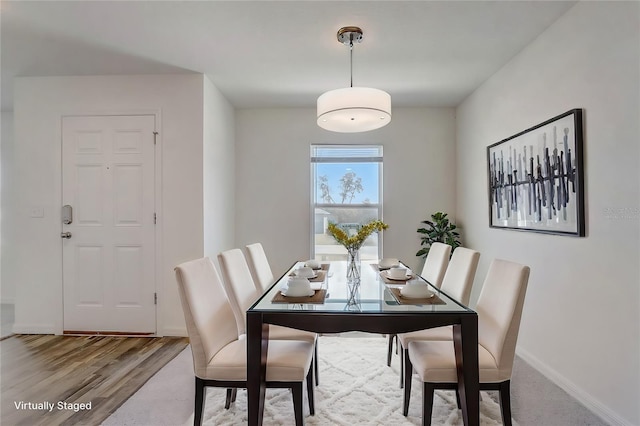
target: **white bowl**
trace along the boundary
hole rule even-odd
[[[381,268],[385,269],[394,267],[398,265],[399,265],[399,260],[394,258],[384,258],[380,260],[378,264],[379,268]]]
[[[319,269],[321,266],[320,262],[314,259],[310,259],[305,262],[305,266],[314,269]]]
[[[291,277],[288,281],[286,290],[282,292],[285,296],[292,297],[296,297],[309,296],[314,294],[314,292],[311,288],[310,282],[306,278],[300,277]]]
[[[389,269],[387,273],[390,278],[395,279],[403,279],[407,277],[407,268],[403,267],[396,266]]]
[[[429,298],[435,294],[431,291],[430,292],[428,285],[421,283],[409,283],[404,286],[400,291],[402,296],[408,298]]]
[[[293,271],[295,276],[297,277],[308,278],[312,278],[316,276],[316,274],[311,267],[304,266],[306,267],[301,267]]]

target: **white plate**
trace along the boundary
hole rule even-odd
[[[318,276],[317,272],[314,272],[314,275],[307,277],[305,277],[295,274],[295,271],[292,276],[295,277],[301,278],[312,279],[317,278]]]
[[[398,281],[406,281],[412,278],[412,274],[408,275],[407,275],[403,278],[395,278],[390,276],[388,272],[389,271],[382,271],[382,273],[385,277],[391,280]]]
[[[431,291],[427,291],[426,293],[417,295],[404,295],[401,289],[400,293],[403,298],[411,299],[415,299],[430,298],[434,296],[436,294],[435,293]]]
[[[311,289],[315,291],[316,290],[321,290],[322,288],[323,283],[321,282],[311,282],[310,285]]]
[[[310,292],[307,296],[303,295],[290,296],[286,294],[287,290],[288,289],[281,289],[281,294],[286,297],[310,297],[314,295],[315,294],[315,290],[311,289]]]

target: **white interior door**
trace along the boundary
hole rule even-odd
[[[72,207],[72,223],[62,224],[64,315],[64,331],[138,333],[156,333],[155,278],[155,146],[154,142],[155,116],[135,116],[98,116],[64,117],[62,125],[62,205]]]

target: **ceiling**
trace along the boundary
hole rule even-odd
[[[455,106],[533,40],[573,5],[574,1],[218,1],[4,1],[0,2],[1,68],[2,110],[12,110],[12,77],[24,76],[195,73],[205,73],[235,107],[312,107],[320,93],[349,85],[349,49],[336,40],[336,31],[343,26],[356,25],[363,29],[364,41],[353,48],[353,85],[379,88],[390,92],[394,106]]]

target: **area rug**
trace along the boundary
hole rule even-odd
[[[402,415],[403,390],[399,388],[399,357],[394,355],[391,368],[386,366],[387,342],[384,337],[343,337],[321,336],[319,343],[320,386],[315,388],[315,416],[309,416],[305,392],[305,424],[310,425],[421,425],[421,383],[414,377],[410,408],[408,418]],[[247,423],[247,407],[246,390],[239,391],[236,401],[228,411],[224,409],[225,389],[208,388],[203,425],[234,425]],[[263,424],[268,425],[294,425],[292,396],[289,390],[267,389]],[[462,425],[461,411],[457,409],[454,391],[435,391],[432,424],[449,426]],[[502,425],[499,405],[487,394],[482,392],[480,411],[482,425]],[[193,425],[193,416],[185,425]]]

